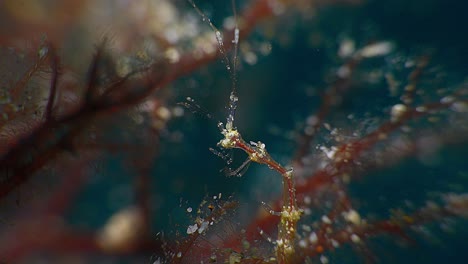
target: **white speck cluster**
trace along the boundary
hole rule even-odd
[[[408,110],[407,106],[406,106],[402,104],[395,104],[391,109],[391,121],[394,122],[398,122],[404,115]]]
[[[196,224],[192,225],[189,225],[187,229],[187,234],[190,234],[188,235],[195,233],[198,229],[198,225]]]
[[[352,209],[346,212],[343,212],[342,214],[345,220],[355,225],[357,225],[361,224],[361,218],[358,212]]]
[[[369,58],[373,57],[382,56],[386,55],[392,51],[393,47],[392,43],[388,42],[377,42],[379,43],[371,44],[361,49],[359,55],[365,58]]]

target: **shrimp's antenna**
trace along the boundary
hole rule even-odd
[[[234,38],[232,41],[234,47],[233,48],[232,63],[227,54],[222,35],[221,31],[216,27],[206,15],[205,13],[200,10],[193,0],[187,0],[201,17],[203,21],[207,22],[211,28],[215,33],[216,40],[218,44],[218,49],[223,58],[224,63],[232,81],[232,88],[229,99],[228,114],[225,129],[230,130],[234,128],[234,119],[237,106],[238,97],[237,96],[237,73],[238,55],[239,31],[237,20],[236,4],[235,0],[231,0],[233,12],[235,23],[234,34]]]
[[[210,18],[208,18],[204,12],[200,10],[193,0],[188,0],[188,1],[193,7],[196,11],[201,17],[203,21],[208,23],[208,24],[215,33],[216,40],[218,44],[218,49],[221,54],[222,55],[224,60],[225,60],[226,68],[232,76],[232,74],[231,63],[227,55],[227,53],[224,44],[221,31],[211,22]]]
[[[234,33],[233,46],[234,44],[232,61],[233,67],[233,71],[231,72],[232,86],[231,95],[230,93],[229,102],[228,115],[227,119],[226,128],[228,130],[234,128],[234,121],[235,113],[237,106],[238,97],[237,96],[237,71],[238,55],[239,33],[238,21],[236,9],[236,5],[235,0],[231,0],[233,12],[234,20],[235,24]]]

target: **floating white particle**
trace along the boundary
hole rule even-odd
[[[406,68],[409,68],[414,66],[415,65],[415,61],[410,59],[406,61],[404,65]]]
[[[307,206],[308,205],[311,203],[311,197],[309,196],[305,196],[304,198],[304,202]]]
[[[328,264],[329,262],[328,258],[327,257],[322,255],[321,257],[320,255],[320,260],[322,264]]]
[[[171,63],[173,64],[179,62],[181,56],[178,50],[174,48],[168,48],[165,52],[164,54],[166,59]]]
[[[358,212],[352,209],[346,212],[343,212],[343,216],[345,219],[347,221],[355,225],[359,225],[361,222],[361,218]]]
[[[352,242],[357,243],[359,243],[361,240],[359,236],[355,234],[352,234],[350,237]]]
[[[301,239],[299,242],[299,247],[304,248],[308,247],[307,246],[307,241]]]
[[[161,119],[166,121],[170,119],[171,117],[171,113],[168,108],[162,106],[156,109],[156,115]]]
[[[179,258],[183,257],[182,256],[182,252],[178,252],[176,256]]]
[[[188,235],[192,234],[197,231],[198,227],[198,225],[196,224],[192,225],[189,225],[187,229],[187,234],[190,234]]]
[[[391,109],[391,121],[394,122],[399,121],[400,119],[407,111],[408,110],[406,106],[402,104],[395,104]]]
[[[449,104],[455,101],[455,97],[451,96],[446,96],[444,97],[439,101],[444,104]]]
[[[183,116],[184,112],[184,108],[180,107],[181,106],[177,106],[172,109],[172,113],[175,117],[179,117]]]
[[[198,229],[198,233],[200,233],[200,234],[204,232],[207,228],[209,224],[209,222],[207,221],[203,221],[199,228]]]
[[[323,215],[321,218],[322,222],[324,222],[326,224],[331,224],[332,223],[330,219],[327,215]]]
[[[303,225],[301,226],[304,231],[309,232],[312,230],[310,226],[306,225]]]
[[[317,234],[314,232],[312,232],[309,236],[308,238],[311,243],[313,244],[317,243],[318,239]]]
[[[338,49],[338,54],[341,58],[345,58],[351,56],[353,52],[354,54],[355,48],[355,43],[353,40],[349,39],[344,39],[340,44],[339,51]]]
[[[336,74],[337,74],[337,76],[344,79],[349,77],[351,73],[351,69],[347,66],[346,65],[339,67]]]
[[[335,128],[330,132],[331,135],[336,136],[337,136],[339,131],[337,130],[339,129]]]
[[[337,148],[335,147],[334,146],[329,149],[326,147],[322,146],[321,145],[320,150],[324,152],[326,156],[330,159],[333,159],[337,151]]]
[[[223,27],[228,30],[230,30],[234,29],[236,25],[236,21],[234,17],[232,16],[228,17],[223,20]]]
[[[313,115],[312,115],[308,117],[307,116],[306,123],[311,126],[315,126],[318,122],[319,120],[317,116]]]
[[[427,110],[428,109],[424,106],[418,106],[417,108],[416,106],[416,111],[419,112],[426,112]]]
[[[103,246],[105,250],[117,250],[121,248],[129,245],[134,242],[138,235],[141,230],[139,228],[144,221],[143,219],[143,215],[140,209],[135,207],[128,207],[122,209],[114,214],[108,221],[100,231],[97,238],[99,245]]]
[[[185,210],[189,213],[191,213],[193,209],[190,207],[189,207]]]
[[[243,57],[244,61],[250,65],[253,65],[257,63],[258,62],[258,58],[256,54],[254,52],[248,51],[249,52],[245,52]]]
[[[388,42],[377,42],[379,43],[372,44],[365,47],[361,50],[360,55],[365,58],[369,58],[373,57],[386,55],[392,51],[393,47],[392,43]]]
[[[338,248],[340,246],[338,241],[337,241],[333,239],[331,239],[331,243],[334,248]]]

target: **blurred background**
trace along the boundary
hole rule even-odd
[[[365,60],[353,74],[349,89],[325,121],[328,127],[319,131],[311,145],[308,170],[314,172],[326,158],[325,151],[338,144],[334,132],[348,141],[362,137],[389,119],[392,106],[399,102],[410,73],[421,57],[430,56],[430,61],[417,88],[416,103],[438,102],[447,95],[458,94],[466,98],[468,65],[466,18],[467,2],[454,0],[374,1],[321,0],[317,1],[293,1],[275,1],[275,14],[257,23],[250,34],[242,39],[239,47],[238,94],[239,99],[236,124],[246,140],[263,141],[273,157],[283,164],[290,164],[309,116],[320,109],[322,95],[335,79],[340,68],[353,52],[373,43],[385,43],[392,47],[386,54]],[[156,241],[163,234],[167,240],[179,239],[193,218],[186,208],[196,208],[203,200],[221,194],[241,203],[228,221],[244,227],[261,208],[261,202],[268,202],[278,197],[281,187],[280,177],[263,165],[252,164],[242,177],[226,177],[222,170],[227,164],[210,151],[221,138],[217,125],[218,121],[225,121],[227,104],[232,82],[222,58],[210,63],[200,64],[196,69],[157,89],[139,104],[103,119],[95,119],[86,129],[86,136],[75,141],[77,151],[66,152],[50,162],[25,184],[2,199],[0,219],[3,236],[0,241],[3,245],[11,242],[9,235],[23,220],[35,215],[33,208],[61,186],[60,179],[74,171],[83,170],[85,175],[76,185],[76,193],[60,216],[60,223],[79,233],[103,232],[111,217],[123,212],[131,215],[141,199],[145,199],[150,221],[145,236]],[[86,85],[94,53],[105,38],[102,74],[122,76],[133,69],[159,61],[176,65],[184,54],[197,55],[216,51],[214,33],[188,2],[180,0],[26,1],[5,0],[0,5],[0,29],[2,93],[1,111],[10,113],[6,105],[21,104],[8,99],[14,86],[34,63],[34,56],[40,56],[45,42],[56,48],[64,73],[62,98],[77,97]],[[428,118],[411,122],[394,133],[390,138],[405,144],[416,143],[418,150],[407,155],[395,149],[389,158],[384,142],[366,155],[358,174],[348,186],[355,207],[365,219],[384,219],[425,206],[427,201],[439,201],[445,193],[465,193],[468,184],[466,104],[464,108],[447,110]],[[464,240],[468,235],[467,220],[446,219],[407,231],[414,243],[390,236],[381,236],[365,241],[376,263],[463,263],[467,256]],[[145,263],[156,261],[161,253],[149,250],[128,254],[102,253],[89,249],[84,241],[81,250],[64,253],[59,250],[28,250],[28,243],[15,251],[21,263]],[[229,29],[234,17],[230,1],[200,1],[196,3],[219,29]],[[18,122],[11,125],[16,115],[11,115],[0,127],[4,155],[16,129],[28,131],[28,126],[20,126],[32,112],[17,110]],[[24,90],[39,98],[31,103],[43,107],[50,71],[32,79]],[[348,246],[327,255],[331,263],[362,263],[369,259]],[[136,146],[127,151],[123,148],[92,149],[89,142]],[[237,1],[237,13],[241,13],[252,6],[252,1]],[[245,160],[243,153],[234,151],[232,169]],[[202,109],[195,110],[181,106],[188,96]],[[1,179],[9,180],[5,171]],[[26,95],[18,99],[24,104]]]

